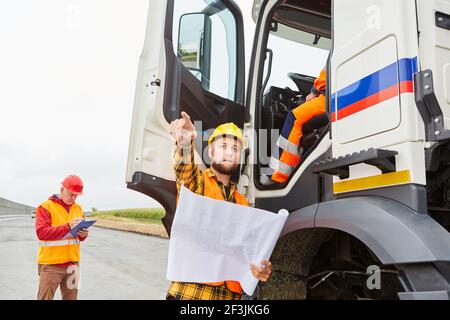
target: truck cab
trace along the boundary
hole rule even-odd
[[[286,208],[290,215],[272,256],[275,271],[272,280],[259,286],[257,298],[288,299],[450,299],[450,159],[450,0],[408,0],[393,2],[381,0],[254,0],[251,16],[243,17],[239,6],[231,0],[157,0],[150,2],[146,35],[139,64],[126,176],[127,187],[156,199],[167,210],[162,222],[169,233],[176,206],[176,190],[172,162],[174,144],[169,133],[169,123],[186,111],[194,122],[198,135],[194,142],[197,162],[208,166],[207,141],[212,129],[223,123],[233,122],[243,129],[248,145],[242,154],[242,164],[236,175],[239,189],[255,207],[275,212]],[[288,113],[304,102],[322,67],[327,73],[326,112],[305,123],[299,150],[302,160],[285,183],[263,184],[261,179],[268,171],[271,154]],[[245,60],[244,20],[256,26],[248,69]]]

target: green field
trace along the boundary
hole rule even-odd
[[[161,219],[165,214],[164,209],[160,208],[144,208],[140,209],[125,209],[102,211],[98,211],[94,212],[89,216],[109,219],[111,220],[136,222],[155,224],[161,224]]]

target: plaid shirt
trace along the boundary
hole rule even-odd
[[[229,290],[226,284],[219,286],[213,286],[205,284],[197,283],[171,282],[167,295],[168,300],[174,299],[179,300],[240,300],[242,296]],[[192,145],[186,148],[177,147],[175,152],[174,161],[174,168],[176,179],[178,193],[182,185],[197,194],[204,195],[203,173],[194,160],[194,149]],[[224,185],[218,181],[224,199],[231,202],[235,202],[234,193],[236,190],[236,183],[230,181],[230,191],[227,199]],[[210,177],[215,177],[214,171],[206,168],[205,172]]]

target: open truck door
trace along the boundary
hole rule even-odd
[[[207,137],[204,133],[222,123],[233,122],[242,128],[244,123],[244,95],[245,63],[242,15],[237,5],[232,1],[227,0],[213,1],[156,0],[150,1],[144,47],[140,58],[131,131],[126,177],[127,187],[145,194],[155,199],[165,208],[166,212],[163,223],[169,234],[176,204],[176,187],[172,161],[174,142],[171,138],[169,131],[170,122],[180,117],[181,111],[187,112],[196,126],[198,137],[195,142],[196,156],[202,157],[207,143]]]

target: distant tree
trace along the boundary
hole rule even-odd
[[[92,212],[96,212],[99,210],[95,207],[92,207],[91,210]]]

